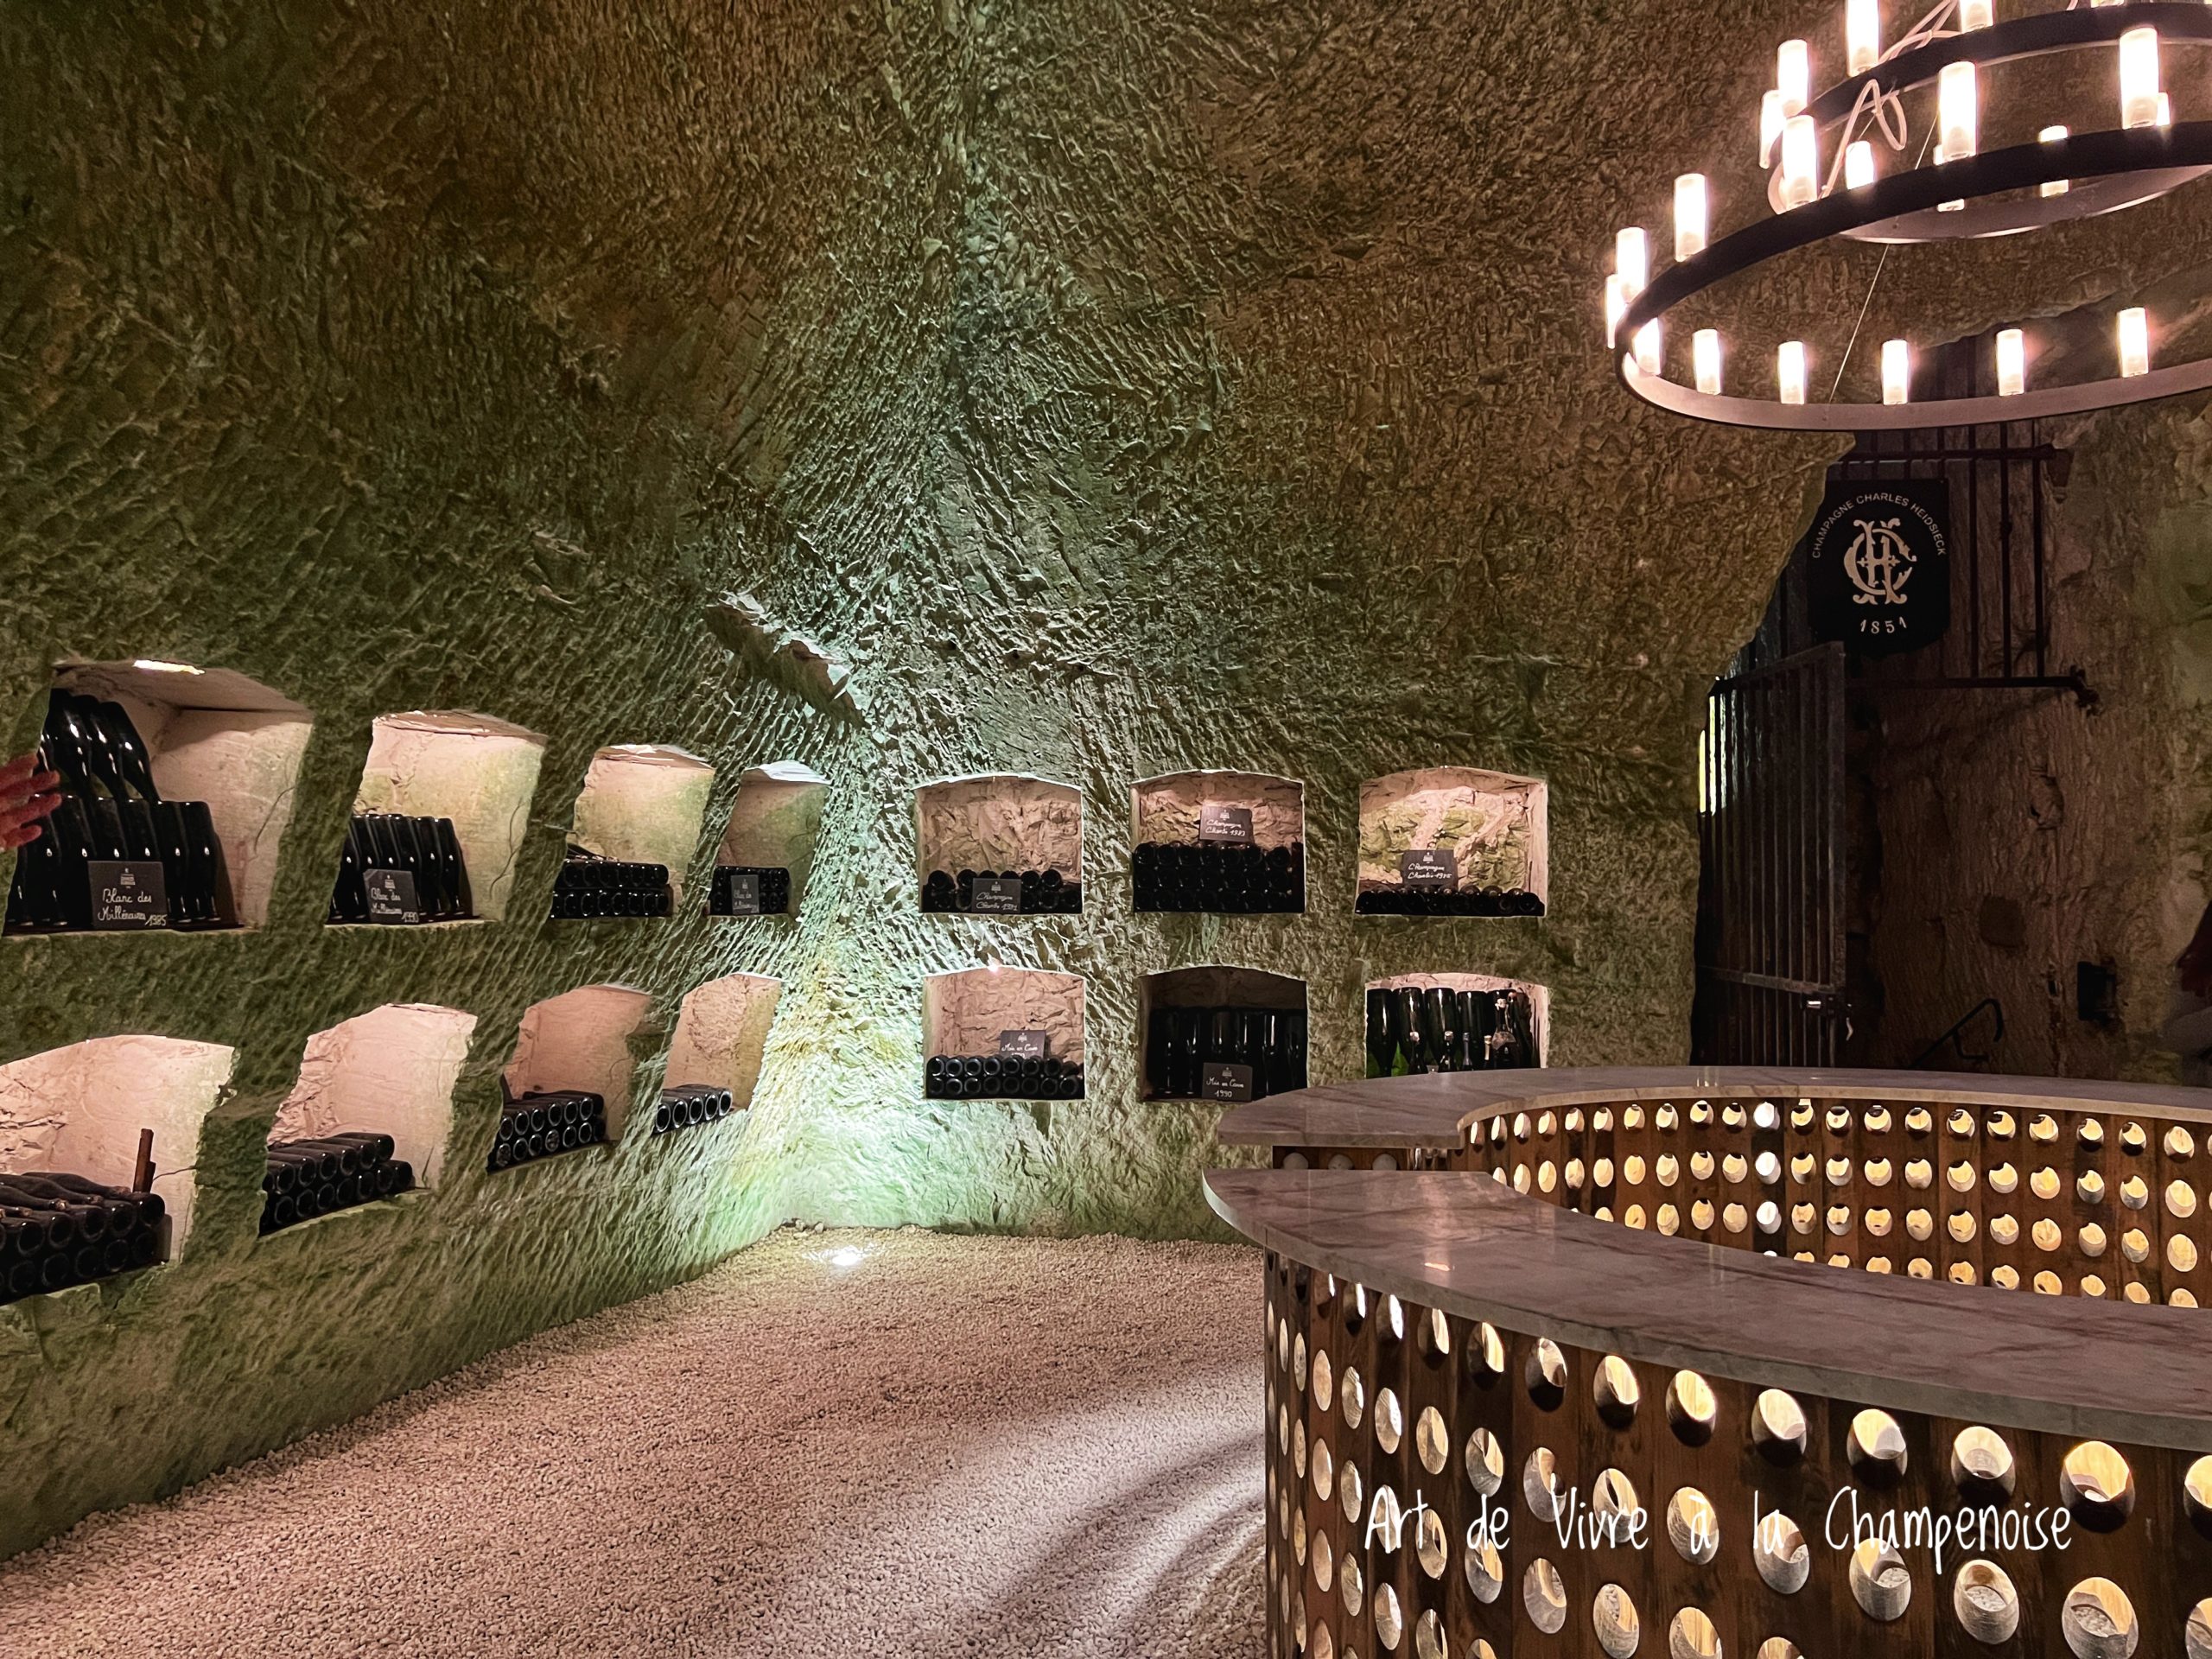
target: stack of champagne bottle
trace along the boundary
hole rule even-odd
[[[1411,1073],[1527,1068],[1538,1065],[1540,1054],[1533,1005],[1526,991],[1516,989],[1478,990],[1433,987],[1368,990],[1366,1013],[1366,1040],[1370,1077]]]
[[[664,917],[671,914],[672,901],[668,866],[607,859],[578,847],[570,846],[556,881],[550,912],[552,918],[581,918],[620,917]]]
[[[1255,913],[1293,913],[1303,911],[1305,900],[1305,850],[1302,841],[1272,849],[1210,842],[1165,843],[1147,842],[1137,845],[1133,859],[1134,906],[1138,912]]]
[[[789,912],[791,896],[791,879],[788,868],[721,866],[715,868],[709,913],[720,916],[740,914],[783,915]],[[733,889],[747,876],[754,878],[758,900],[757,911],[741,912],[734,907]]]
[[[495,1172],[522,1163],[606,1141],[605,1103],[600,1094],[583,1091],[536,1091],[516,1097],[504,1105],[497,1137],[486,1163],[489,1170]]]
[[[663,1090],[656,1109],[652,1132],[657,1135],[726,1118],[735,1110],[733,1092],[710,1085],[679,1085]]]
[[[1451,888],[1407,887],[1363,888],[1357,896],[1356,908],[1358,913],[1478,918],[1540,917],[1545,914],[1545,902],[1530,890],[1490,886]]]
[[[933,869],[924,882],[920,908],[930,912],[968,912],[974,908],[976,883],[980,878],[1020,882],[1019,913],[1077,913],[1082,910],[1081,882],[1068,880],[1056,869],[991,872],[962,869],[956,874]]]
[[[1084,1096],[1084,1071],[1080,1063],[1044,1057],[985,1056],[944,1056],[930,1058],[925,1065],[925,1095],[931,1099],[1078,1099]]]
[[[52,693],[39,747],[40,765],[59,775],[60,803],[43,823],[42,834],[20,854],[8,900],[5,925],[10,932],[91,931],[97,921],[90,866],[98,862],[140,861],[161,866],[168,927],[204,929],[234,925],[220,846],[206,802],[164,800],[153,781],[147,749],[128,713],[119,704],[56,690]]]
[[[264,1182],[264,1205],[258,1229],[264,1235],[320,1215],[409,1191],[415,1184],[412,1166],[394,1157],[395,1145],[391,1136],[377,1133],[351,1132],[330,1136],[298,1139],[270,1144]]]
[[[156,1194],[103,1185],[67,1172],[32,1172],[0,1175],[0,1301],[56,1290],[154,1263],[161,1255],[164,1205]]]
[[[333,924],[365,924],[372,919],[366,874],[372,871],[403,872],[412,879],[419,921],[427,922],[470,919],[473,916],[472,899],[463,856],[453,822],[447,818],[359,813],[352,818],[327,919]]]
[[[1241,1065],[1251,1070],[1250,1096],[1253,1100],[1306,1087],[1307,1015],[1303,1010],[1217,1007],[1153,1008],[1147,1019],[1146,1063],[1148,1099],[1191,1099],[1205,1097],[1205,1069],[1210,1065]]]

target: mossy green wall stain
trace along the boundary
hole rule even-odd
[[[154,14],[111,3],[0,14],[11,116],[0,137],[0,350],[21,395],[0,401],[1,706],[27,742],[51,658],[151,656],[238,668],[315,712],[268,928],[233,938],[7,944],[0,1060],[105,1033],[148,1030],[238,1046],[237,1090],[199,1149],[207,1196],[188,1259],[164,1271],[0,1314],[0,1410],[10,1441],[0,1551],[98,1506],[163,1491],[539,1327],[694,1271],[785,1215],[980,1228],[1200,1232],[1211,1114],[1135,1103],[1138,978],[1194,963],[1250,963],[1308,982],[1317,1078],[1360,1071],[1360,989],[1370,977],[1441,967],[1550,985],[1555,1064],[1679,1058],[1686,1040],[1695,871],[1690,743],[1707,678],[1752,625],[1832,445],[1700,430],[1625,405],[1596,337],[1596,272],[1617,222],[1713,144],[1708,99],[1754,109],[1764,62],[1713,66],[1711,41],[1781,39],[1798,9],[1783,3],[1192,5],[1138,0],[636,8],[588,0],[360,13],[207,1]],[[531,1002],[602,981],[654,994],[638,1084],[650,1090],[681,993],[733,970],[785,982],[753,1121],[486,1177],[499,1067]],[[694,901],[743,768],[792,758],[830,779],[817,867],[796,922],[542,925],[577,787],[599,747],[672,743],[718,767],[689,883]],[[481,709],[550,739],[505,922],[422,934],[321,926],[373,717],[412,708]],[[442,1002],[478,1014],[444,1190],[261,1243],[251,1234],[261,1138],[311,1033],[389,1001]],[[1553,913],[1544,923],[1352,922],[1358,784],[1370,775],[1454,763],[1548,780]],[[1310,913],[1301,918],[1132,917],[1127,874],[1129,783],[1196,766],[1271,771],[1306,785]],[[1000,922],[919,915],[912,871],[914,786],[976,770],[1068,779],[1086,798],[1085,915]],[[990,956],[1086,976],[1091,1099],[1033,1108],[919,1101],[920,980]],[[735,594],[854,667],[850,698],[813,696],[733,621]],[[1798,277],[1782,296],[1856,306],[1865,276]]]

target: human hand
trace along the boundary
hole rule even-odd
[[[37,839],[41,832],[41,821],[60,804],[60,796],[54,791],[60,780],[57,773],[38,770],[36,755],[25,755],[0,766],[0,849],[21,848]]]

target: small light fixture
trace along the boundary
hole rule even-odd
[[[1909,402],[1910,357],[1909,344],[1900,338],[1885,341],[1881,353],[1881,372],[1884,404],[1901,405]]]
[[[1771,165],[1776,144],[1781,137],[1786,118],[1781,92],[1770,89],[1763,96],[1759,120],[1759,159],[1762,168]]]
[[[204,670],[187,664],[154,659],[134,659],[131,665],[135,670],[149,672],[196,676],[204,674]]]
[[[1817,129],[1812,117],[1795,114],[1784,124],[1782,148],[1782,199],[1784,208],[1801,207],[1819,199]]]
[[[1656,318],[1644,323],[1637,331],[1633,340],[1634,357],[1637,368],[1645,374],[1656,375],[1662,372],[1662,353],[1661,325]]]
[[[1707,244],[1709,226],[1708,183],[1704,174],[1690,173],[1677,176],[1675,186],[1675,254],[1677,261],[1685,261],[1703,251]]]
[[[1856,190],[1872,184],[1876,178],[1875,156],[1871,142],[1858,139],[1847,146],[1845,157],[1845,181],[1847,188]]]
[[[1784,41],[1778,50],[1777,87],[1782,100],[1783,117],[1791,118],[1805,110],[1809,101],[1809,54],[1807,42],[1800,38]]]
[[[1940,73],[1938,90],[1939,119],[1936,159],[1939,163],[1965,159],[1976,155],[1978,143],[1978,75],[1974,63],[1969,60],[1946,64]]]
[[[1605,293],[1606,340],[1609,348],[1618,346],[1619,325],[1627,309],[1628,302],[1623,280],[1617,272],[1606,276]]]
[[[1645,232],[1641,227],[1628,227],[1618,232],[1616,240],[1616,273],[1621,278],[1625,298],[1632,301],[1649,283],[1649,247]]]
[[[1783,404],[1802,405],[1806,402],[1808,380],[1806,348],[1802,341],[1790,340],[1783,343],[1779,348],[1777,364],[1779,399]]]
[[[830,1266],[842,1269],[848,1269],[859,1266],[865,1259],[865,1252],[853,1246],[844,1246],[830,1253],[826,1259]]]
[[[2039,141],[2046,143],[2064,140],[2069,137],[2069,129],[2063,124],[2044,127],[2038,133]],[[2068,181],[2059,180],[2043,183],[2040,187],[2040,195],[2045,198],[2063,196],[2067,194],[2070,187]]]
[[[2119,67],[2122,126],[2130,129],[2158,124],[2160,84],[2159,42],[2156,29],[2145,26],[2129,29],[2121,35],[2119,44]]]
[[[1697,390],[1703,395],[1718,396],[1722,390],[1722,359],[1720,338],[1717,329],[1703,328],[1694,334],[1694,363]]]
[[[1847,0],[1847,72],[1854,77],[1875,67],[1879,61],[1881,26],[1879,0]]]
[[[2024,390],[2024,340],[2023,330],[2010,327],[1999,333],[1996,342],[1997,371],[1999,396],[2019,396]]]
[[[2150,358],[2146,311],[2141,308],[2131,308],[2120,312],[2116,320],[2120,375],[2126,378],[2139,377],[2150,372]]]
[[[1993,0],[1960,0],[1958,16],[1959,29],[1963,32],[1988,28],[1993,22]]]

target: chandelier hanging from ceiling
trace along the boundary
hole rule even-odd
[[[2212,4],[2203,0],[2104,0],[1999,18],[1996,0],[1946,0],[1885,49],[1879,0],[1846,0],[1844,77],[1816,92],[1808,41],[1784,41],[1759,114],[1758,139],[1769,212],[1716,240],[1711,237],[1712,192],[1702,173],[1676,178],[1673,209],[1673,263],[1655,270],[1650,238],[1641,226],[1619,231],[1605,296],[1606,332],[1625,385],[1645,401],[1682,415],[1734,425],[1784,429],[1859,431],[1957,426],[2079,413],[2212,387],[2212,359],[2154,365],[2155,321],[2139,306],[2114,311],[2105,372],[2062,385],[2031,385],[2034,353],[2023,328],[2001,329],[1994,340],[1993,394],[1914,402],[1911,341],[1889,339],[1879,348],[1881,401],[1811,399],[1815,365],[1803,340],[1779,340],[1769,368],[1738,364],[1729,391],[1728,345],[1718,327],[1693,333],[1687,380],[1669,377],[1668,315],[1729,278],[1838,238],[1878,244],[1916,244],[2023,234],[2149,202],[2212,170],[2212,120],[2176,122],[2161,74],[2164,46],[2212,47]],[[2044,122],[2025,142],[1983,149],[1983,84],[1997,65],[2100,55],[2116,71],[2117,99],[2106,91],[2094,130]]]

